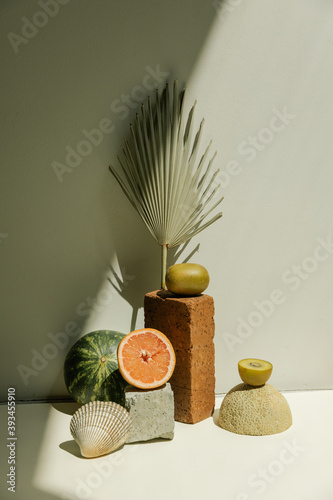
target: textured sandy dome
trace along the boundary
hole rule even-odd
[[[251,386],[243,383],[236,386],[227,393],[222,402],[219,414],[219,425],[224,429],[238,434],[253,435],[267,435],[279,433],[284,431],[290,427],[292,423],[292,417],[289,405],[283,395],[271,385],[267,384],[257,387]]]

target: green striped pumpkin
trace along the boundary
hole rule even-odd
[[[125,334],[116,331],[108,330],[99,330],[87,334],[80,338],[72,347],[69,351],[66,357],[64,367],[64,377],[66,386],[70,394],[76,402],[82,405],[94,400],[109,401],[113,401],[123,406],[125,403],[124,388],[127,384],[121,375],[118,368],[117,353],[118,346]]]

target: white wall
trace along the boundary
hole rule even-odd
[[[332,107],[333,5],[327,1],[296,0],[292,1],[227,0],[224,4],[195,1],[69,1],[50,17],[35,15],[42,10],[38,2],[1,2],[2,36],[1,52],[2,62],[1,96],[3,100],[0,197],[1,331],[4,347],[2,353],[1,398],[5,398],[7,386],[15,386],[20,399],[67,395],[61,375],[65,354],[78,335],[102,327],[126,332],[143,325],[143,293],[159,287],[159,249],[107,170],[108,162],[114,162],[136,108],[119,111],[122,93],[138,96],[152,69],[161,71],[170,82],[175,78],[188,86],[187,107],[197,98],[196,120],[206,117],[203,146],[212,137],[224,193],[223,218],[191,241],[180,259],[200,245],[192,260],[207,266],[212,280],[207,292],[214,297],[216,308],[216,391],[225,392],[238,382],[237,360],[251,356],[272,360],[274,367],[271,383],[280,389],[332,388],[332,277],[333,250],[332,207],[333,158],[331,112]],[[56,161],[65,165],[66,147],[76,148],[85,137],[82,131],[95,129],[100,123],[111,130],[74,169],[57,176],[52,166]],[[22,36],[25,18],[46,24],[23,40],[8,33]],[[66,330],[73,336],[62,335],[65,345],[51,348],[56,333]],[[20,365],[35,370],[26,376],[26,385],[16,368]],[[113,286],[118,275],[124,281],[119,295]],[[52,358],[37,365],[36,351]],[[266,305],[266,317],[257,309]],[[282,112],[284,119],[274,119]],[[256,147],[248,145],[255,139]]]

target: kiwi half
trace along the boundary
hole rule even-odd
[[[238,368],[239,374],[243,382],[249,385],[254,386],[260,386],[264,384],[268,381],[270,377],[272,372],[273,366],[270,362],[263,360],[251,358],[247,358],[239,361],[238,364]]]

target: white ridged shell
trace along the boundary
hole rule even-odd
[[[130,415],[125,408],[113,402],[98,401],[94,401],[84,405],[76,411],[71,420],[70,425],[70,431],[74,439],[80,447],[82,457],[91,458],[101,456],[109,453],[117,449],[125,443],[130,435],[132,430],[132,423]]]

